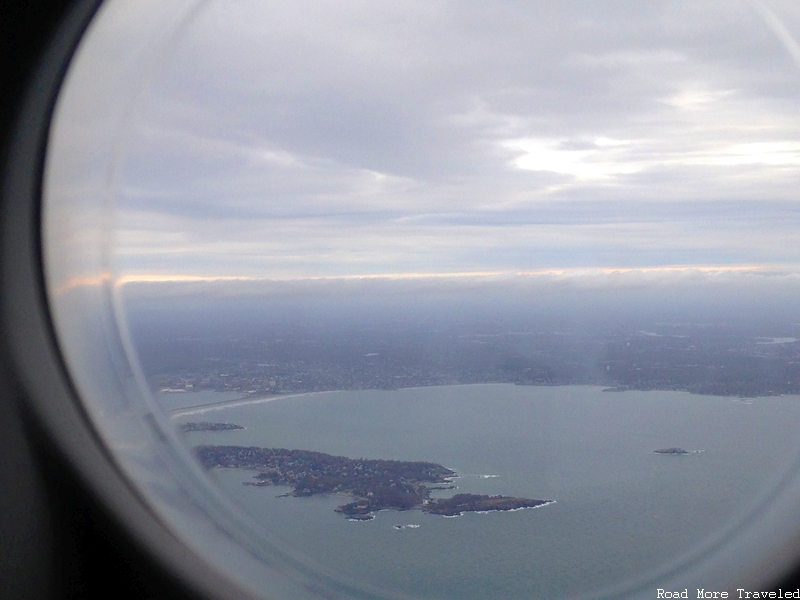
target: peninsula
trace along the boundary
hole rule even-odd
[[[290,495],[298,497],[329,493],[338,493],[353,496],[352,502],[338,506],[335,510],[353,519],[370,520],[376,511],[387,509],[405,510],[416,509],[443,516],[455,516],[470,512],[504,511],[538,507],[555,501],[539,500],[496,495],[457,494],[451,498],[430,498],[430,488],[424,484],[449,484],[457,472],[435,463],[372,459],[356,459],[303,450],[233,446],[197,446],[194,451],[205,468],[238,468],[259,471],[251,485],[260,486],[285,485],[293,488]]]

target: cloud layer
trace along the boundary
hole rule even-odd
[[[177,34],[130,111],[126,141],[119,154],[113,243],[115,267],[119,274],[233,275],[277,279],[398,273],[513,272],[552,268],[650,267],[668,265],[800,265],[800,110],[800,67],[796,54],[800,17],[790,4],[718,1],[592,2],[481,2],[411,1],[384,3],[348,0],[337,2],[208,1]]]

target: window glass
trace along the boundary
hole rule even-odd
[[[563,597],[662,588],[673,580],[702,587],[704,574],[674,575],[728,545],[794,480],[800,418],[800,209],[800,52],[798,7],[778,2],[360,2],[212,0],[200,3],[106,3],[75,59],[56,111],[45,180],[44,240],[47,281],[60,341],[91,418],[125,470],[181,528],[206,514],[254,556],[321,577],[324,586],[354,597],[473,598]],[[735,591],[734,574],[707,570],[708,581]],[[191,542],[213,555],[211,525]]]

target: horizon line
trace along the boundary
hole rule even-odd
[[[76,277],[50,290],[53,294],[58,295],[75,288],[105,284],[113,281],[113,287],[119,288],[129,284],[142,283],[180,283],[247,282],[267,282],[286,283],[324,281],[380,280],[446,279],[469,278],[543,276],[574,276],[609,275],[631,273],[677,273],[684,272],[717,273],[800,273],[800,265],[786,264],[693,265],[692,264],[667,265],[631,267],[627,266],[607,267],[566,267],[525,270],[493,270],[487,271],[431,272],[369,273],[342,275],[283,277],[240,275],[208,275],[139,273],[123,275],[115,278],[108,271],[95,276]]]

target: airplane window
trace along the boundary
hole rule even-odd
[[[45,282],[59,347],[89,422],[116,465],[161,522],[218,577],[255,598],[409,598],[756,597],[799,558],[794,543],[800,533],[800,83],[800,10],[789,2],[442,2],[193,0],[122,2],[104,2],[75,53],[53,114],[43,181],[42,241]]]

